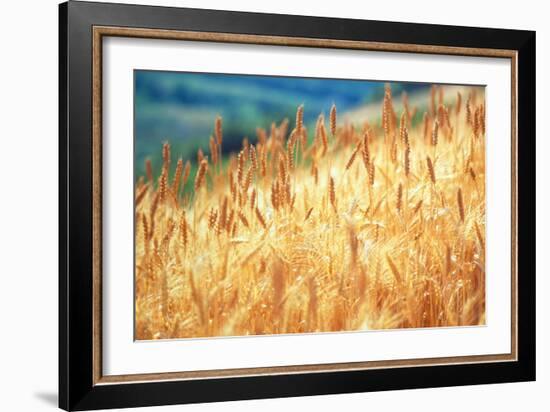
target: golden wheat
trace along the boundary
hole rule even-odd
[[[290,130],[288,121],[256,129],[257,141],[244,139],[241,151],[223,154],[222,118],[215,117],[209,156],[198,150],[194,184],[186,186],[191,174],[191,161],[179,159],[170,182],[170,143],[162,144],[162,164],[155,170],[150,160],[146,160],[146,177],[139,180],[135,188],[136,339],[150,339],[428,327],[484,324],[485,320],[485,186],[485,108],[481,92],[463,88],[449,99],[441,86],[435,86],[425,95],[426,111],[416,116],[417,108],[405,93],[400,108],[394,103],[389,85],[385,87],[381,118],[366,119],[356,126],[336,118],[336,105],[329,110],[329,140],[323,114],[318,117],[312,140],[308,142],[303,105],[297,107],[295,128]],[[466,110],[460,110],[464,93]]]

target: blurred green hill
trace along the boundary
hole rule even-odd
[[[313,123],[321,112],[327,115],[333,102],[337,105],[339,114],[383,98],[384,83],[359,80],[323,79],[265,76],[152,71],[135,70],[135,171],[136,178],[144,174],[144,160],[150,157],[155,168],[159,166],[161,146],[164,141],[171,142],[173,159],[181,157],[195,161],[197,148],[202,147],[207,152],[209,138],[213,131],[215,117],[220,114],[223,118],[224,148],[225,153],[237,150],[241,147],[241,141],[246,135],[253,143],[256,138],[256,127],[262,127],[268,129],[273,121],[278,123],[288,117],[292,128],[297,106],[304,103],[304,121],[307,125]],[[408,83],[392,83],[392,90],[397,98],[403,90],[410,92],[427,85]]]

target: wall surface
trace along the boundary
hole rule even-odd
[[[34,411],[53,410],[57,403],[57,98],[57,0],[28,0],[17,2],[4,2],[0,7],[1,60],[0,71],[0,119],[2,200],[0,204],[0,335],[2,339],[0,355],[0,409],[7,411]],[[549,128],[544,116],[550,109],[543,97],[548,91],[550,34],[544,2],[530,0],[490,2],[463,0],[459,2],[423,1],[363,2],[344,0],[333,2],[301,2],[290,0],[262,2],[248,0],[160,1],[148,0],[148,4],[368,19],[525,29],[537,30],[537,113],[538,157],[537,161],[538,187],[537,276],[538,382],[530,383],[299,398],[169,407],[146,410],[216,411],[343,410],[456,411],[479,410],[515,411],[527,408],[534,411],[549,410],[547,392],[550,388],[550,365],[548,352],[550,333],[550,319],[548,263],[544,256],[549,241],[545,235],[550,229],[548,213],[543,213],[550,205],[545,177],[550,173],[550,165],[546,154],[550,151]]]

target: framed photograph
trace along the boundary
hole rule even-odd
[[[70,1],[60,5],[60,149],[59,400],[61,409],[79,410],[535,380],[535,32],[523,31],[355,20]]]

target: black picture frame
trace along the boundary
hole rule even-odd
[[[535,58],[535,32],[527,31],[296,16],[69,1],[59,6],[59,407],[66,410],[83,410],[314,395],[526,381],[535,380]],[[138,28],[245,34],[456,47],[512,50],[517,52],[517,194],[518,261],[517,268],[517,361],[473,363],[314,373],[300,373],[208,379],[182,380],[94,385],[93,340],[93,287],[92,264],[93,257],[92,106],[92,30],[94,26],[138,27]]]

